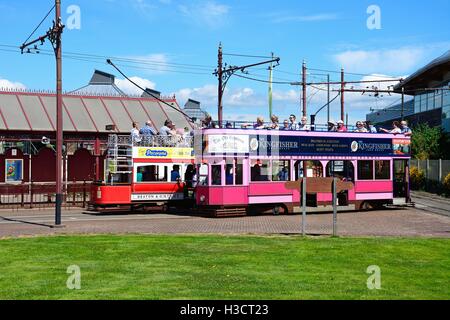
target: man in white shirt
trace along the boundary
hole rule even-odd
[[[297,131],[298,129],[298,125],[296,121],[296,116],[292,114],[289,119],[290,119],[289,130],[293,131]]]

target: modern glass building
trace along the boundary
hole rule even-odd
[[[403,113],[404,118],[409,121],[411,126],[421,123],[427,123],[431,126],[441,126],[446,132],[450,132],[450,49],[448,52],[417,71],[406,79],[394,87],[394,92],[401,94],[403,91],[406,95],[405,100],[407,100],[407,96],[412,96],[413,100],[404,104]],[[365,117],[370,121],[381,126],[390,126],[391,121],[401,120],[401,104],[386,109],[370,113]]]

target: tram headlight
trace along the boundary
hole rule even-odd
[[[102,195],[101,191],[99,188],[97,191],[97,199],[101,199]]]
[[[200,198],[200,202],[203,202],[201,203],[205,202],[206,198],[206,196],[205,195],[201,195]]]

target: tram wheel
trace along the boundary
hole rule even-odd
[[[367,201],[365,201],[361,204],[360,209],[362,211],[368,211],[373,209],[373,207],[371,203]]]
[[[277,206],[273,207],[272,211],[273,215],[277,216],[278,215],[280,214],[280,208],[281,210],[280,206]]]

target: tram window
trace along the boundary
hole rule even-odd
[[[220,185],[222,184],[221,179],[221,174],[222,172],[221,165],[213,165],[211,166],[212,174],[212,185]]]
[[[273,161],[272,164],[272,181],[290,181],[290,161]]]
[[[167,166],[149,165],[147,166],[138,166],[136,170],[136,182],[150,182],[167,181],[168,174],[168,170]]]
[[[335,177],[349,181],[354,181],[354,169],[353,165],[351,161],[329,161],[326,167],[327,178],[328,177]]]
[[[237,163],[235,168],[235,172],[236,176],[235,177],[235,185],[243,185],[243,164],[241,163]]]
[[[373,168],[373,161],[358,161],[358,179],[361,180],[373,180],[374,175]]]
[[[233,164],[226,164],[225,169],[226,186],[227,185],[233,185],[234,183],[234,171]]]
[[[390,180],[390,161],[388,160],[382,160],[378,161],[379,160],[375,161],[375,179],[378,180]]]
[[[297,161],[295,164],[295,180],[297,181],[299,178],[304,176],[303,172],[304,170],[304,166],[305,164],[306,168],[307,177],[323,177],[323,167],[320,161],[314,160],[310,160],[312,161]]]
[[[199,177],[198,184],[201,186],[207,186],[208,184],[208,165],[206,164],[201,164],[203,165],[199,166]]]
[[[270,161],[266,160],[260,161],[262,160],[252,160],[251,163],[251,181],[255,182],[264,181],[270,181],[270,176],[271,178],[270,172],[269,174]]]

